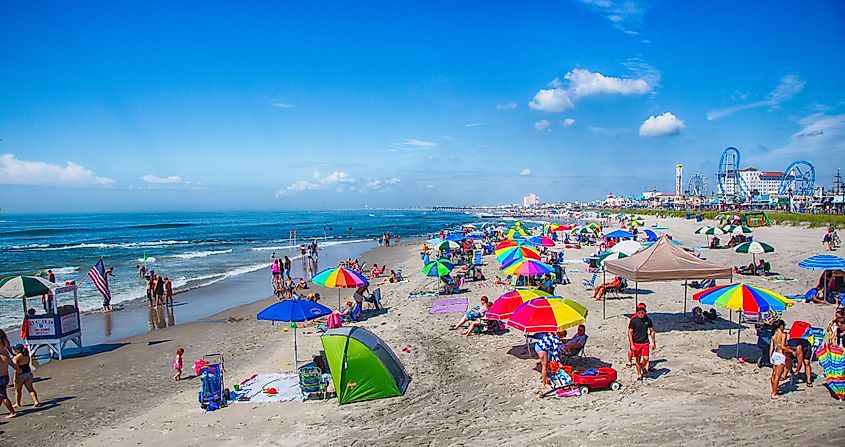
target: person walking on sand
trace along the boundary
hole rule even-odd
[[[784,353],[784,347],[786,343],[786,334],[784,331],[785,323],[783,320],[777,319],[773,325],[776,331],[772,337],[770,345],[770,359],[772,364],[771,389],[771,397],[776,398],[780,397],[779,384],[782,378],[786,364],[786,357]]]
[[[636,313],[633,318],[629,321],[628,330],[628,338],[630,351],[635,360],[637,370],[638,380],[643,380],[645,373],[649,371],[649,335],[651,339],[651,350],[656,349],[656,345],[655,332],[652,321],[646,314],[646,307],[644,303],[641,303],[636,306]]]
[[[283,271],[284,275],[287,279],[291,279],[291,262],[290,258],[286,255],[285,254],[282,266]]]
[[[33,407],[40,406],[37,395],[33,385],[33,375],[30,363],[31,360],[29,352],[23,344],[19,343],[12,346],[12,352],[14,355],[12,359],[12,363],[15,370],[14,384],[15,394],[15,407],[21,407],[21,403],[22,391],[25,386],[33,403]]]
[[[183,367],[183,358],[184,350],[181,346],[176,349],[176,356],[173,364],[173,368],[176,372],[173,378],[175,382],[181,380],[181,376]]]
[[[15,417],[17,414],[13,407],[11,402],[8,397],[7,391],[10,380],[8,373],[11,360],[11,355],[7,347],[6,343],[2,343],[0,339],[0,401],[7,409],[9,413],[6,417],[7,419]]]

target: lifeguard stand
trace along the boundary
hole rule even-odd
[[[26,336],[23,340],[33,355],[40,349],[46,347],[52,355],[57,356],[59,360],[63,360],[63,352],[68,342],[72,342],[82,349],[82,340],[80,320],[80,313],[78,303],[77,285],[72,283],[52,288],[52,295],[48,295],[44,306],[30,308],[27,304],[27,297],[22,297],[26,328]],[[73,304],[58,305],[60,298],[69,293],[73,293]],[[28,314],[29,309],[36,309],[35,314]]]

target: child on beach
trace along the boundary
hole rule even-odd
[[[183,365],[183,358],[184,350],[182,347],[178,347],[176,351],[176,356],[173,365],[173,369],[177,371],[173,378],[175,382],[181,380],[181,377]]]

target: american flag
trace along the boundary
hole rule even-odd
[[[103,296],[107,300],[111,300],[111,297],[104,265],[102,258],[89,270],[88,274],[97,289]]]

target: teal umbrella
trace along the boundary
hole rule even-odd
[[[0,280],[0,297],[9,298],[25,298],[49,294],[53,288],[59,287],[58,285],[50,282],[44,278],[33,276],[20,276],[7,277]]]
[[[432,277],[442,277],[448,275],[454,267],[452,263],[442,260],[437,260],[427,264],[422,268],[422,272],[427,276]]]

